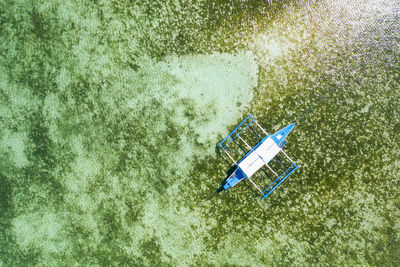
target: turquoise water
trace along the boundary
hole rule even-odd
[[[87,2],[61,0],[57,1],[1,1],[0,36],[0,184],[0,265],[9,266],[109,265],[148,266],[250,266],[359,265],[394,266],[399,264],[400,246],[400,144],[399,40],[400,10],[398,1],[299,1],[295,2],[223,1],[141,1],[139,5],[128,1],[105,1]],[[219,196],[207,198],[226,176],[229,166],[216,152],[215,145],[249,113],[253,113],[266,131],[272,132],[292,122],[336,84],[339,88],[312,113],[297,124],[288,141],[287,151],[302,166],[266,200],[262,201],[243,183],[226,194],[219,206],[213,210]]]

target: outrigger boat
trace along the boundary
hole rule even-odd
[[[270,195],[279,185],[299,167],[283,150],[283,148],[287,141],[286,138],[295,126],[294,122],[273,134],[269,135],[258,123],[251,113],[230,133],[216,147],[222,149],[231,161],[235,164],[235,168],[233,172],[221,185],[217,191],[227,190],[230,188],[247,179],[255,186],[262,196],[260,197],[263,199]],[[250,177],[254,177],[260,169],[271,181],[266,183],[266,188],[262,190]],[[239,154],[229,146],[235,145],[240,150],[246,154],[242,157],[239,157],[240,160],[236,161],[235,158]],[[285,160],[281,160],[280,154],[283,154]],[[251,136],[247,136],[250,131]]]

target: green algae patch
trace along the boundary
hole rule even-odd
[[[194,241],[199,233],[206,230],[200,223],[201,214],[192,211],[184,205],[169,205],[180,199],[179,192],[193,167],[193,160],[214,154],[213,148],[218,137],[225,133],[228,127],[240,118],[252,99],[253,88],[257,86],[257,67],[252,52],[241,52],[236,54],[222,54],[170,57],[161,62],[146,61],[139,72],[121,71],[121,76],[115,84],[98,93],[84,92],[72,92],[65,89],[47,94],[39,108],[31,117],[31,134],[27,136],[3,132],[2,150],[12,155],[10,163],[15,169],[28,166],[30,176],[23,173],[19,175],[25,183],[23,187],[13,190],[14,210],[19,215],[11,221],[16,245],[24,253],[31,253],[36,262],[58,260],[50,255],[63,253],[65,258],[76,257],[78,262],[88,262],[82,251],[86,251],[91,263],[120,262],[120,256],[133,264],[174,263],[181,261],[187,265],[204,251],[204,243],[200,240]],[[50,205],[56,208],[57,220],[48,225],[55,214],[47,214],[44,208]],[[24,143],[35,142],[25,150]],[[109,254],[115,255],[110,258],[101,256]],[[12,160],[18,156],[23,159],[18,161]],[[156,250],[149,250],[149,246],[155,246]],[[72,81],[79,85],[81,81]],[[40,215],[42,220],[36,220]]]
[[[399,134],[398,53],[395,35],[399,28],[395,3],[355,1],[351,2],[303,1],[266,4],[262,1],[168,1],[135,3],[127,1],[63,2],[21,2],[3,1],[0,34],[0,181],[1,185],[0,240],[0,265],[43,266],[75,265],[180,266],[238,266],[367,265],[388,266],[396,264],[400,253],[399,194]],[[270,133],[292,121],[341,80],[340,89],[311,115],[297,125],[287,145],[290,154],[303,166],[265,201],[261,201],[250,185],[242,184],[230,190],[217,208],[218,195],[210,195],[225,177],[230,166],[215,153],[215,144],[251,111]]]
[[[18,243],[21,249],[25,250],[32,249],[39,249],[49,253],[65,253],[68,249],[69,243],[66,237],[66,233],[63,229],[62,221],[58,214],[44,209],[42,211],[30,214],[26,214],[16,217],[13,221],[13,230]]]
[[[177,57],[169,59],[166,63],[162,64],[164,68],[168,69],[168,73],[174,77],[175,83],[169,91],[182,102],[187,102],[192,104],[192,115],[183,108],[178,106],[178,112],[175,121],[180,125],[195,125],[194,134],[198,136],[197,142],[212,144],[217,141],[217,137],[225,133],[227,126],[234,124],[238,119],[242,117],[243,112],[249,105],[253,97],[253,90],[257,85],[258,66],[255,62],[255,56],[250,52],[243,52],[236,54],[221,54],[186,56],[181,58]]]
[[[2,152],[6,154],[5,157],[9,157],[12,164],[18,168],[21,168],[27,166],[28,162],[27,157],[25,153],[25,144],[27,140],[27,136],[22,134],[23,133],[17,133],[3,132],[3,137],[0,144],[1,150]]]
[[[161,252],[163,262],[172,261],[178,264],[177,259],[181,259],[180,264],[188,265],[201,254],[205,244],[195,237],[207,229],[201,225],[198,212],[193,213],[184,203],[179,202],[185,194],[181,194],[178,190],[185,190],[185,184],[193,167],[193,158],[199,159],[209,155],[214,155],[214,146],[219,135],[225,134],[227,127],[236,122],[252,99],[252,92],[257,83],[257,67],[252,53],[243,52],[235,55],[225,54],[202,55],[179,57],[172,57],[162,62],[145,68],[151,77],[150,82],[151,87],[162,107],[169,111],[175,128],[182,129],[176,136],[180,141],[175,143],[172,135],[163,141],[164,143],[175,147],[173,153],[162,159],[165,169],[159,172],[158,176],[167,175],[164,179],[168,190],[163,194],[161,199],[154,193],[148,194],[145,201],[142,222],[144,226],[140,233],[154,233],[153,242],[157,242]],[[142,238],[141,234],[134,236],[137,244],[152,237],[145,234]],[[127,101],[130,107],[139,104],[132,101]],[[155,132],[162,132],[166,130],[165,126]],[[165,148],[161,145],[158,149],[162,152]],[[175,202],[182,205],[170,205]],[[151,128],[163,126],[158,124]],[[147,191],[154,191],[151,187]]]

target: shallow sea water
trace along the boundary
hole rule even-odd
[[[125,1],[0,1],[0,58],[0,230],[0,266],[112,265],[117,266],[291,266],[318,265],[399,266],[400,244],[400,115],[399,67],[400,55],[400,1],[395,1],[227,1],[143,1],[136,3]],[[302,166],[266,200],[261,200],[250,186],[241,184],[230,190],[220,202],[218,195],[210,195],[225,177],[230,167],[217,152],[216,144],[251,112],[270,134],[294,121],[335,85],[336,91],[298,124],[288,139],[287,152]]]

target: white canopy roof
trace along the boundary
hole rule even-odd
[[[282,150],[270,136],[266,139],[253,151],[238,164],[238,165],[249,178],[258,170],[266,164]]]

